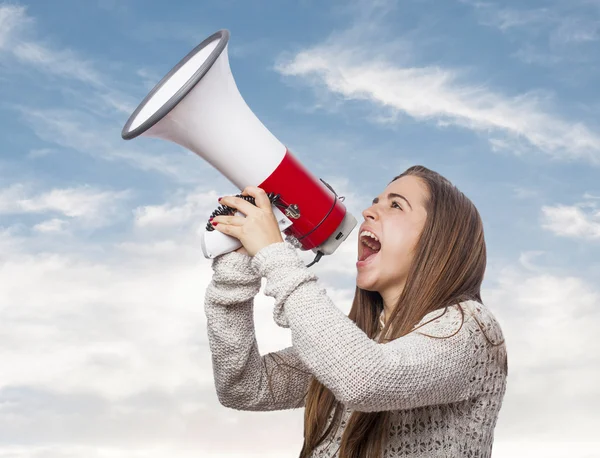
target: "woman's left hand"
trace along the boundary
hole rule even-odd
[[[276,219],[273,213],[270,201],[265,191],[258,187],[249,186],[244,189],[242,195],[254,196],[256,205],[252,204],[241,198],[230,196],[223,197],[218,203],[234,208],[247,216],[217,216],[213,218],[212,223],[218,223],[214,228],[227,235],[238,238],[250,256],[254,256],[263,248],[272,244],[284,241]]]

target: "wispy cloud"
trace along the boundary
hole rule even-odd
[[[0,214],[6,215],[25,214],[60,215],[69,219],[77,220],[87,227],[98,227],[109,223],[110,217],[116,213],[123,201],[131,197],[131,192],[127,190],[123,191],[113,191],[96,189],[90,186],[81,186],[73,188],[53,189],[35,193],[22,183],[0,190]],[[62,228],[67,222],[63,219],[53,219],[37,225],[36,230],[46,232]]]
[[[542,227],[550,231],[559,236],[578,239],[591,240],[600,240],[600,206],[597,200],[592,195],[587,195],[589,200],[572,205],[564,205],[546,206],[542,207]]]
[[[504,32],[517,28],[526,27],[537,27],[555,23],[557,17],[554,11],[550,8],[546,8],[528,9],[524,8],[520,9],[504,8],[498,4],[491,2],[485,2],[469,0],[460,0],[460,2],[473,6],[479,16],[479,22],[483,25],[495,27]]]
[[[569,160],[578,159],[600,165],[600,136],[581,122],[568,120],[544,108],[548,95],[534,91],[515,96],[507,96],[480,85],[467,82],[459,70],[434,66],[424,67],[401,66],[384,58],[373,57],[371,51],[375,46],[367,44],[358,46],[338,41],[334,36],[329,42],[304,50],[279,63],[276,68],[284,75],[302,78],[316,87],[323,87],[346,100],[361,100],[375,104],[379,109],[405,114],[415,119],[462,127],[496,139],[503,134],[502,142],[495,141],[493,148],[508,147],[515,142],[527,142],[529,148],[539,150],[554,158]]]
[[[9,46],[15,34],[19,33],[24,28],[32,24],[32,19],[26,15],[26,8],[20,5],[6,4],[0,4],[0,50],[3,50]]]
[[[593,2],[581,1],[564,2],[560,1],[554,1],[542,8],[529,8],[525,5],[521,8],[506,7],[499,3],[468,0],[461,0],[462,3],[472,5],[481,24],[487,26],[496,28],[505,34],[511,39],[519,43],[519,48],[513,55],[527,63],[543,65],[555,65],[564,61],[589,61],[592,56],[586,56],[574,52],[577,46],[600,41],[600,10]]]
[[[139,141],[126,142],[121,139],[119,127],[110,122],[82,110],[72,109],[44,109],[24,107],[17,108],[24,120],[33,130],[37,136],[51,144],[71,149],[92,156],[98,160],[124,162],[136,168],[166,175],[180,182],[187,182],[198,181],[199,177],[198,171],[208,167],[204,161],[188,153],[177,152],[178,146],[165,144],[160,150],[171,149],[171,153],[155,152],[156,148],[155,144],[151,145]]]
[[[99,86],[103,85],[103,78],[95,69],[92,63],[82,58],[70,49],[55,49],[35,38],[34,21],[27,13],[26,7],[18,5],[0,4],[0,53],[5,53],[11,55],[22,63],[31,65],[39,70],[44,71],[60,76]]]
[[[98,63],[81,57],[75,50],[48,45],[39,37],[35,19],[28,15],[27,7],[0,3],[0,60],[12,58],[16,62],[33,71],[82,83],[84,86],[60,85],[53,88],[54,95],[64,95],[64,102],[60,108],[47,108],[12,105],[13,109],[18,112],[40,138],[53,144],[94,155],[99,159],[124,161],[137,168],[167,174],[181,181],[186,181],[186,168],[178,165],[179,158],[146,153],[147,149],[124,143],[120,136],[120,126],[114,124],[114,119],[124,119],[124,115],[132,112],[137,104],[135,98],[118,90],[120,85],[112,81],[112,76],[98,71]],[[52,150],[48,148],[40,148],[30,154],[31,159],[39,157]]]
[[[551,39],[560,41],[564,43],[575,43],[599,40],[600,24],[598,20],[600,13],[596,3],[579,0],[568,2],[556,1],[548,2],[547,6],[539,8],[518,8],[505,7],[500,3],[475,1],[471,0],[459,0],[463,3],[472,5],[478,14],[480,23],[488,26],[495,27],[504,32],[508,32],[512,29],[520,29],[531,35],[547,33]]]

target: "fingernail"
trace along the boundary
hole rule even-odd
[[[219,203],[222,199],[222,197],[219,197],[218,199]]]
[[[218,222],[213,222],[211,223],[213,226],[217,226],[218,224]]]
[[[208,219],[210,220],[208,221],[212,221],[214,218],[212,217]]]

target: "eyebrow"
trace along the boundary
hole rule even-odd
[[[392,199],[393,198],[400,198],[404,200],[407,203],[411,210],[412,210],[412,207],[409,201],[402,195],[395,193],[389,193],[387,196],[388,200]],[[372,202],[374,204],[378,203],[379,202],[379,198],[377,197],[375,197]]]

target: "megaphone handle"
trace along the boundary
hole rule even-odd
[[[203,253],[206,258],[214,258],[223,254],[233,251],[242,246],[238,239],[235,238],[213,229],[212,231],[205,230],[201,241]],[[272,209],[278,223],[280,231],[283,232],[292,225],[292,222],[282,213],[280,209],[273,204]],[[244,213],[238,211],[234,214],[236,215],[245,217]]]
[[[225,205],[221,205],[215,210],[214,210],[210,216],[210,218],[206,225],[206,231],[213,231],[214,227],[211,225],[210,220],[216,216],[225,215],[229,216],[236,213],[236,209]],[[279,194],[272,193],[268,193],[267,195],[274,209],[279,207]],[[235,197],[243,199],[249,202],[256,206],[254,197],[250,196],[246,196],[238,193]]]

